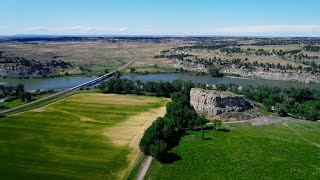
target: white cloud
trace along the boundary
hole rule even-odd
[[[128,28],[126,27],[121,27],[117,28],[111,27],[106,27],[86,26],[80,26],[60,27],[54,27],[52,28],[44,27],[38,26],[40,27],[28,27],[24,29],[24,33],[31,34],[50,34],[67,35],[65,34],[74,35],[93,35],[112,34],[120,34],[124,33],[128,31]]]
[[[186,31],[170,31],[170,29],[166,29],[165,31],[161,31],[151,26],[147,26],[143,28],[139,31],[130,30],[126,27],[110,27],[88,26],[81,26],[59,27],[44,27],[40,26],[30,27],[25,28],[23,32],[18,33],[31,34],[46,34],[69,35],[130,35],[180,35],[184,36],[203,35],[223,35],[227,36],[231,35],[240,36],[315,36],[320,37],[320,25],[314,25],[267,25],[245,26],[240,26],[220,27],[208,29],[200,29],[192,31],[190,29],[186,29]]]

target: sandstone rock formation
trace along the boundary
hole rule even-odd
[[[192,88],[190,92],[190,103],[198,113],[205,114],[217,115],[220,114],[224,112],[243,111],[252,107],[244,98],[243,96],[234,94],[235,93],[227,92],[222,92],[211,90],[206,90],[198,88]]]

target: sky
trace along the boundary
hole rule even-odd
[[[320,0],[0,0],[0,35],[31,34],[68,35],[182,35],[216,35],[257,36],[315,36],[320,37]]]

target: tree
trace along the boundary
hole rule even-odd
[[[131,81],[127,79],[121,79],[113,78],[106,82],[106,87],[102,86],[101,87],[102,89],[106,89],[104,91],[108,93],[126,94],[133,94],[131,93],[135,92],[136,87],[134,83]]]
[[[135,72],[135,68],[131,67],[133,68],[130,68],[130,73],[131,73]]]
[[[272,106],[276,105],[275,104],[275,101],[273,99],[269,98],[264,100],[263,99],[263,104],[269,112],[270,111],[271,111]]]
[[[24,86],[23,84],[19,84],[15,87],[16,95],[18,96],[23,92],[25,91]]]
[[[30,102],[32,99],[32,94],[29,92],[21,92],[23,93],[19,93],[21,94],[19,95],[22,102]]]
[[[287,116],[287,112],[286,107],[284,104],[277,103],[275,107],[278,114],[278,115],[283,117]]]
[[[218,120],[215,120],[211,123],[213,123],[213,130],[217,131],[220,126],[222,125],[222,121]]]
[[[219,69],[215,66],[212,66],[209,68],[209,72],[212,77],[223,77],[223,75],[224,74],[220,73]]]
[[[306,110],[305,114],[305,118],[309,120],[317,120],[319,115],[317,108],[316,109],[313,105],[312,108],[310,105]]]
[[[103,92],[106,90],[107,84],[106,82],[102,82],[98,85],[98,89]]]
[[[163,118],[157,118],[157,120],[153,122],[149,128],[145,130],[144,134],[139,144],[140,149],[144,154],[152,156],[158,160],[161,160],[165,153],[167,149],[167,143],[163,140],[165,140],[165,132],[164,134],[165,126],[165,122]]]
[[[167,146],[166,142],[162,141],[164,140],[159,140],[154,143],[155,144],[150,144],[149,147],[150,155],[158,160],[162,160],[163,159],[165,155],[167,150]]]

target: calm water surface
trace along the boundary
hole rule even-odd
[[[296,82],[278,81],[273,80],[255,79],[246,79],[226,77],[219,78],[215,78],[208,76],[199,76],[188,74],[153,74],[143,75],[131,74],[122,76],[121,78],[126,78],[134,81],[139,80],[143,82],[152,81],[169,81],[171,82],[178,79],[185,80],[189,80],[196,83],[213,84],[227,84],[231,83],[240,85],[244,86],[247,85],[251,85],[255,86],[260,85],[265,85],[281,87],[311,88],[320,89],[320,84],[308,84]],[[58,90],[70,88],[93,79],[97,77],[83,77],[62,77],[43,79],[0,79],[0,84],[15,85],[19,83],[24,84],[26,90],[33,90],[37,89],[44,90],[51,89]]]

